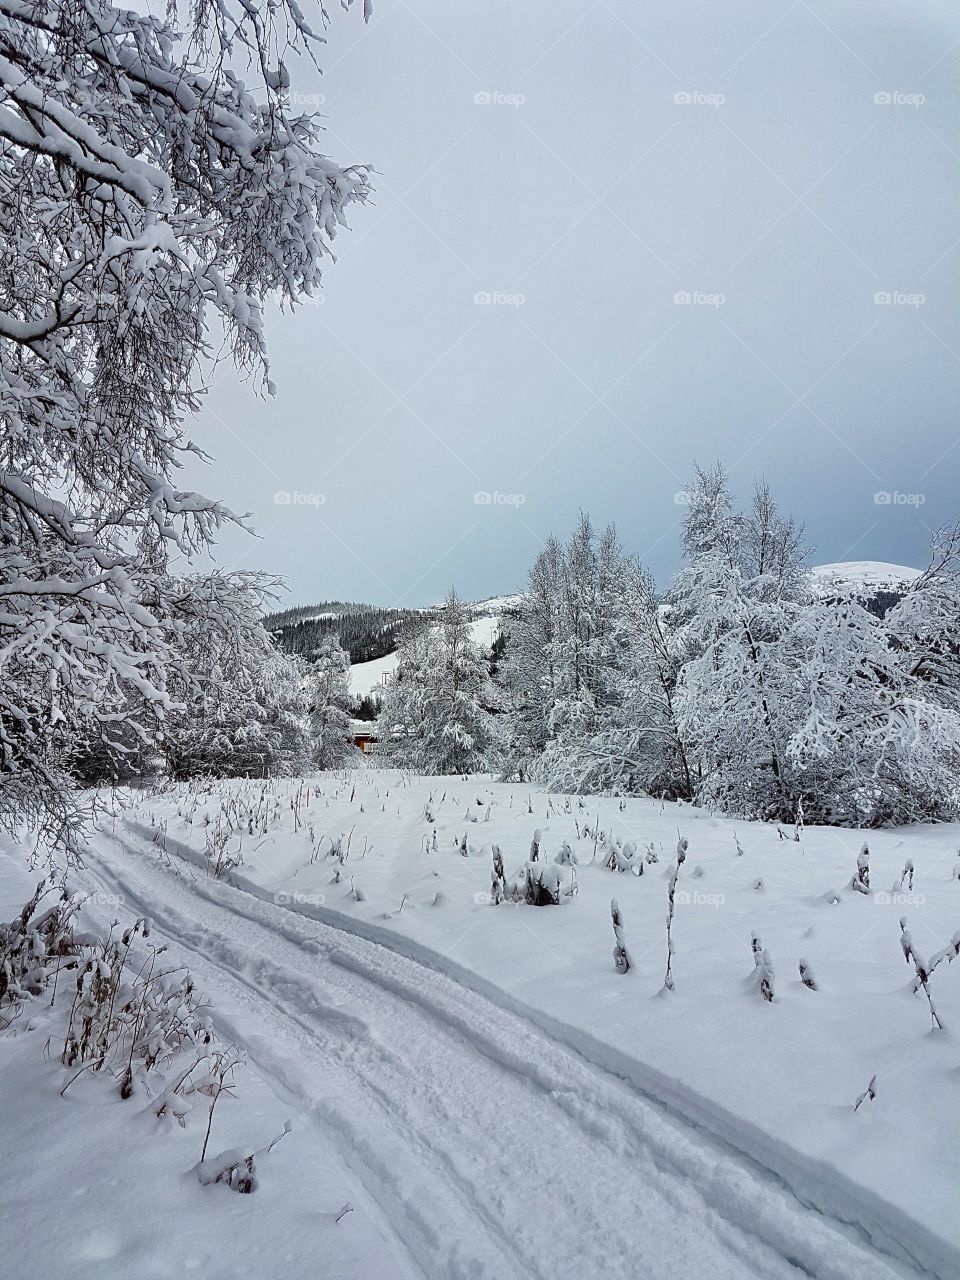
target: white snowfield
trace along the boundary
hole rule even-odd
[[[921,571],[911,567],[876,561],[847,561],[814,566],[811,571],[820,590],[827,592],[838,589],[852,593],[867,593],[880,590],[898,591],[910,586],[920,575]]]
[[[119,896],[125,910],[152,916],[155,937],[168,941],[172,959],[186,961],[212,1002],[219,1031],[245,1048],[259,1072],[309,1132],[315,1132],[319,1151],[331,1140],[354,1180],[344,1195],[379,1206],[380,1226],[399,1274],[441,1280],[573,1280],[654,1277],[660,1280],[785,1280],[810,1275],[825,1280],[885,1280],[922,1275],[894,1212],[875,1236],[858,1224],[845,1225],[842,1201],[821,1213],[801,1201],[770,1171],[575,1050],[562,1030],[545,1031],[490,985],[481,992],[456,981],[459,968],[394,937],[390,947],[365,936],[386,931],[338,917],[336,926],[179,867],[175,842],[167,840],[167,858],[132,819],[95,841],[84,875],[100,895]],[[326,1272],[322,1256],[308,1273],[284,1264],[284,1242],[276,1241],[276,1270],[257,1270],[258,1279],[336,1274],[367,1280],[371,1272]],[[283,1167],[282,1147],[273,1158],[276,1178]]]

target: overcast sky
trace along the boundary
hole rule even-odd
[[[288,604],[333,598],[423,604],[455,585],[469,599],[517,589],[545,536],[569,532],[582,506],[601,524],[611,520],[663,583],[676,565],[681,493],[693,459],[724,462],[739,494],[764,475],[784,505],[805,520],[817,562],[867,558],[921,565],[932,527],[960,517],[960,288],[960,108],[956,5],[919,0],[600,0],[376,0],[371,23],[333,8],[323,78],[302,69],[293,92],[325,114],[329,154],[341,163],[370,162],[377,167],[375,204],[353,210],[320,304],[271,320],[269,339],[277,398],[263,401],[224,368],[193,435],[216,459],[188,480],[253,516],[261,541],[230,531],[220,540],[221,565],[264,568],[288,578]]]

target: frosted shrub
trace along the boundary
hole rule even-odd
[[[241,1194],[250,1194],[258,1188],[256,1162],[270,1153],[273,1149],[291,1129],[290,1121],[286,1121],[282,1131],[266,1147],[253,1151],[248,1148],[230,1149],[210,1158],[202,1158],[195,1169],[201,1185],[221,1184]]]
[[[754,933],[751,940],[751,944],[754,962],[754,977],[764,1001],[773,1002],[774,996],[774,973],[769,954],[763,947],[758,935]]]
[[[562,886],[561,874],[555,866],[546,865],[538,862],[527,863],[525,871],[525,901],[532,906],[560,905]]]
[[[231,855],[226,852],[231,832],[218,817],[216,827],[206,829],[204,855],[215,878],[220,880],[231,871],[242,865],[242,858],[239,852]]]
[[[858,855],[856,872],[851,882],[851,888],[865,895],[870,893],[869,846],[864,842]]]
[[[907,963],[914,967],[915,977],[912,986],[914,993],[918,993],[922,990],[928,1001],[934,1030],[943,1030],[943,1024],[937,1012],[929,984],[931,976],[939,965],[946,960],[949,964],[960,955],[960,932],[955,933],[948,944],[933,955],[928,963],[924,963],[914,946],[910,932],[906,929],[906,917],[900,919],[901,935],[901,949]]]
[[[0,925],[0,1029],[6,1028],[19,1013],[25,999],[41,995],[61,969],[75,968],[80,961],[83,944],[74,934],[75,918],[83,901],[82,896],[73,894],[50,876],[39,882],[34,893],[13,921]]]
[[[915,976],[912,988],[915,994],[922,990],[927,999],[932,1021],[932,1025],[935,1030],[942,1030],[943,1025],[938,1015],[929,985],[929,980],[931,971],[918,954],[913,944],[912,937],[906,926],[906,917],[900,919],[901,935],[900,944],[906,962],[914,968]]]
[[[807,961],[801,959],[799,962],[799,973],[802,984],[807,988],[811,990],[818,990],[818,985]]]
[[[548,864],[541,862],[528,861],[521,872],[506,888],[506,896],[516,902],[522,902],[536,906],[560,905],[563,892],[563,885],[561,872],[555,864]]]
[[[567,840],[563,840],[560,851],[555,855],[554,862],[558,865],[577,865],[579,861],[576,854]]]
[[[611,913],[613,928],[615,936],[615,942],[613,953],[617,972],[624,974],[628,972],[632,966],[632,961],[626,945],[623,930],[623,920],[617,899],[613,898],[611,902]]]
[[[182,967],[162,971],[157,963],[163,949],[150,946],[147,961],[136,966],[129,955],[136,938],[149,938],[149,921],[140,918],[117,937],[113,930],[92,949],[78,974],[61,1059],[64,1065],[92,1071],[111,1070],[120,1080],[121,1097],[130,1097],[136,1080],[159,1065],[170,1063],[186,1048],[202,1052],[213,1038],[188,970]]]
[[[603,864],[607,869],[623,872],[631,871],[635,866],[639,866],[639,873],[642,874],[643,868],[643,861],[637,859],[637,844],[633,841],[628,841],[622,844],[619,840],[615,840],[609,847],[608,851]]]
[[[499,846],[494,843],[492,850],[493,867],[491,874],[491,898],[494,904],[502,903],[505,893],[505,874],[502,856]]]

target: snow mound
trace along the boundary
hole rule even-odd
[[[876,561],[847,561],[814,566],[811,570],[817,588],[824,594],[831,594],[840,591],[853,594],[868,594],[880,591],[902,592],[920,576],[921,571],[912,567]]]

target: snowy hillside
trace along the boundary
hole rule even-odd
[[[816,586],[824,596],[844,595],[861,596],[881,592],[900,593],[920,576],[920,570],[911,567],[875,561],[849,561],[819,565],[810,569]]]
[[[505,610],[516,605],[521,597],[515,596],[496,597],[467,606],[471,613],[470,632],[471,639],[485,651],[489,650],[499,634],[501,621]],[[393,674],[397,665],[397,655],[395,651],[370,661],[351,665],[350,686],[352,695],[359,696],[382,689],[386,678]]]

